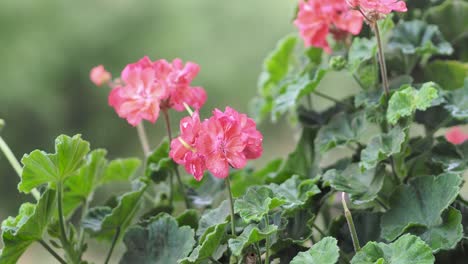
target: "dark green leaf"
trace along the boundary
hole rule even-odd
[[[437,60],[428,64],[424,69],[424,74],[427,79],[435,82],[440,85],[443,89],[448,90],[454,90],[464,86],[464,79],[468,77],[468,64],[457,61],[451,60]]]
[[[454,201],[457,196],[460,189],[461,179],[457,174],[450,173],[446,173],[438,176],[426,176],[418,177],[412,180],[409,185],[404,185],[397,188],[391,197],[390,202],[390,210],[385,213],[382,218],[382,237],[390,241],[395,239],[405,232],[409,232],[417,234],[431,246],[434,251],[453,248],[462,237],[461,226],[461,217],[456,209],[451,209],[442,216],[443,211]]]
[[[209,210],[203,214],[199,222],[199,225],[196,234],[198,235],[196,236],[201,236],[205,233],[207,229],[213,226],[228,222],[226,221],[227,218],[230,214],[230,206],[228,201],[224,200],[217,208],[210,210]]]
[[[237,238],[233,238],[229,239],[228,243],[233,255],[235,256],[239,256],[242,254],[242,250],[254,243],[264,240],[268,236],[276,232],[277,231],[277,227],[273,225],[268,225],[265,229],[261,230],[255,225],[252,224],[247,226],[241,234]]]
[[[183,264],[198,263],[202,260],[209,258],[213,255],[220,245],[224,237],[227,223],[223,223],[218,225],[213,226],[206,230],[205,234],[200,239],[199,244],[192,252],[189,257],[183,259],[178,263]]]
[[[464,87],[450,92],[447,96],[447,101],[448,101],[445,107],[451,114],[454,118],[459,119],[467,119],[468,117],[468,78],[466,79],[465,80]]]
[[[361,161],[360,165],[362,169],[368,170],[376,167],[379,162],[386,159],[392,155],[401,152],[401,146],[404,141],[406,136],[404,130],[400,126],[396,126],[386,134],[382,134],[374,137],[367,146],[361,153]]]
[[[124,233],[128,226],[130,225],[133,218],[138,211],[140,206],[140,199],[144,193],[147,187],[147,184],[140,181],[136,181],[133,191],[124,194],[118,198],[118,203],[115,208],[103,207],[91,208],[82,225],[94,236],[100,239],[112,239],[117,229],[120,229],[120,233]]]
[[[169,215],[162,214],[152,219],[146,227],[134,226],[129,229],[125,235],[124,240],[127,250],[120,261],[121,264],[132,263],[143,263],[162,264],[177,263],[178,260],[187,256],[191,251],[195,243],[194,236],[194,231],[190,228],[186,226],[178,227],[176,220]]]
[[[388,263],[395,264],[434,264],[435,259],[429,246],[416,236],[408,234],[406,234],[393,243],[389,244],[373,242],[368,243],[352,258],[351,264],[384,264]]]
[[[147,163],[145,171],[146,176],[152,179],[156,183],[162,182],[174,171],[175,165],[171,158],[169,157],[169,153],[170,143],[166,137],[147,159]]]
[[[331,186],[338,191],[346,192],[350,195],[350,199],[356,204],[363,204],[375,200],[378,196],[378,194],[382,188],[385,175],[385,171],[384,166],[380,166],[377,168],[367,169],[364,171],[361,170],[358,164],[354,163],[349,165],[344,171],[338,171],[334,169],[328,171],[323,175],[323,179],[330,182]]]
[[[468,4],[466,1],[452,0],[446,0],[443,4],[431,8],[427,10],[425,16],[425,20],[432,24],[436,24],[447,40],[453,43],[463,37],[468,35],[468,16],[465,14],[468,14]]]
[[[326,263],[329,264],[333,264],[337,262],[339,257],[339,249],[337,245],[337,240],[332,237],[325,237],[310,248],[308,251],[299,253],[289,264],[322,264]]]
[[[410,116],[417,110],[423,111],[432,106],[433,105],[433,101],[439,97],[436,87],[435,83],[429,82],[423,84],[420,90],[416,90],[416,89],[410,86],[402,89],[394,93],[389,100],[389,104],[387,112],[387,121],[391,124],[396,124],[401,117],[406,117]]]
[[[55,141],[55,154],[48,154],[42,151],[36,150],[27,155],[24,156],[21,161],[24,165],[22,176],[22,179],[18,187],[19,190],[28,194],[33,188],[43,184],[61,181],[70,176],[83,165],[85,156],[89,151],[89,143],[81,139],[81,135],[76,135],[72,138],[61,134]]]
[[[251,221],[259,221],[271,210],[287,202],[283,199],[276,197],[272,190],[264,186],[254,186],[249,188],[245,195],[235,201],[234,208],[236,213],[239,213],[243,220],[248,223]]]
[[[195,230],[197,230],[198,227],[199,217],[198,211],[193,209],[187,209],[189,210],[185,210],[181,215],[179,215],[176,219],[178,223],[178,226],[188,226]]]
[[[5,264],[12,264],[16,263],[20,257],[32,243],[42,239],[45,231],[55,212],[56,205],[55,192],[52,190],[47,190],[41,197],[36,205],[29,203],[22,204],[19,210],[19,214],[15,218],[10,217],[3,221],[1,226],[2,232],[3,248],[0,252],[0,263]]]
[[[270,184],[271,191],[273,190],[274,195],[284,200],[285,202],[283,205],[283,207],[290,211],[300,207],[304,206],[309,199],[322,191],[316,186],[316,180],[309,179],[307,180],[302,180],[296,175],[295,175],[279,185],[275,184]]]
[[[315,139],[315,148],[323,154],[325,152],[336,147],[337,146],[349,144],[349,143],[358,141],[365,128],[365,112],[360,112],[350,115],[346,113],[342,112],[334,116],[327,125],[321,127]]]

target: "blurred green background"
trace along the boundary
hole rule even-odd
[[[92,148],[108,148],[110,158],[142,155],[135,129],[119,118],[107,104],[108,88],[96,88],[89,80],[89,71],[94,65],[102,64],[117,76],[126,64],[133,62],[147,54],[154,60],[161,58],[171,60],[177,57],[196,62],[201,66],[201,71],[193,84],[204,86],[208,94],[208,101],[201,114],[206,117],[214,107],[232,106],[247,113],[249,100],[256,94],[256,84],[263,58],[274,48],[276,41],[286,34],[295,31],[292,21],[296,1],[269,1],[265,0],[245,1],[195,0],[184,1],[156,0],[88,0],[78,1],[56,0],[1,0],[0,5],[0,118],[5,119],[7,125],[1,133],[19,159],[36,148],[52,151],[55,137],[62,133],[70,135],[81,133],[85,139],[91,142]],[[19,179],[4,157],[0,154],[0,220],[5,219],[9,215],[16,215],[19,205],[30,197],[18,194],[16,187]],[[265,154],[259,162],[263,163],[271,157],[282,156],[293,148],[291,130],[286,124],[264,125],[260,127],[265,134]],[[54,263],[42,248],[35,246],[27,252],[20,263]],[[154,125],[146,124],[152,145],[156,145],[164,134],[164,127],[160,121]],[[180,114],[172,116],[173,126],[177,126]]]

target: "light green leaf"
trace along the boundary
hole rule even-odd
[[[233,238],[229,239],[228,243],[233,255],[235,256],[239,256],[242,254],[242,250],[254,243],[261,241],[265,239],[270,235],[277,231],[277,227],[273,225],[268,226],[263,230],[261,230],[255,225],[252,224],[247,226],[241,234],[237,238]]]
[[[401,152],[401,146],[404,141],[406,136],[404,131],[400,126],[396,126],[386,134],[383,134],[373,137],[367,147],[361,151],[361,160],[360,165],[362,170],[368,170],[376,167],[379,162],[386,159],[392,155]]]
[[[193,230],[187,226],[178,227],[176,220],[168,214],[163,213],[152,219],[150,223],[145,227],[139,226],[134,226],[129,229],[125,235],[124,240],[127,249],[120,261],[121,264],[145,263],[160,264],[177,263],[178,260],[187,256],[191,251],[195,243]]]
[[[361,135],[365,129],[365,113],[363,111],[350,115],[343,112],[339,113],[332,118],[327,125],[321,127],[319,131],[315,140],[315,148],[323,154],[327,151],[341,145],[345,145],[351,142],[356,142]]]
[[[465,78],[468,78],[468,64],[453,60],[435,60],[427,65],[424,69],[424,74],[427,79],[435,82],[441,86],[445,90],[454,90],[463,87]]]
[[[212,256],[220,245],[224,237],[227,223],[223,223],[218,225],[212,226],[206,230],[205,234],[200,238],[199,244],[192,252],[189,256],[179,261],[179,263],[184,264],[197,263]]]
[[[438,176],[426,176],[418,177],[412,180],[409,185],[403,185],[394,191],[390,199],[390,209],[381,217],[382,237],[388,240],[393,240],[405,232],[410,232],[419,235],[435,251],[442,249],[452,249],[462,237],[461,226],[461,217],[456,209],[451,209],[443,215],[442,214],[456,198],[460,189],[461,179],[457,174],[449,173],[445,173]]]
[[[151,179],[156,183],[162,182],[174,171],[175,165],[171,158],[169,156],[169,151],[170,145],[169,141],[166,137],[147,159],[147,163],[145,171],[145,175]]]
[[[199,222],[199,225],[196,234],[198,235],[196,236],[201,236],[205,233],[208,228],[227,222],[227,218],[230,214],[230,206],[228,201],[224,200],[217,208],[210,210],[206,211],[202,216]]]
[[[328,171],[323,175],[323,179],[330,182],[331,186],[338,191],[345,192],[349,194],[351,201],[358,205],[373,201],[378,197],[378,194],[382,188],[385,175],[385,170],[384,166],[380,166],[377,168],[373,168],[362,171],[357,162],[349,165],[344,171],[338,171],[334,169]]]
[[[275,196],[275,195],[271,189],[264,186],[253,186],[248,189],[246,193],[243,197],[239,198],[235,201],[234,208],[235,212],[240,214],[241,218],[248,223],[251,221],[260,221],[267,212],[285,203],[286,201]]]
[[[389,244],[373,242],[369,242],[359,251],[356,254],[351,261],[351,264],[385,264],[389,263],[394,264],[433,264],[435,261],[431,248],[426,244],[421,239],[414,235],[406,234],[393,243]]]
[[[390,49],[400,50],[403,54],[408,55],[416,54],[421,56],[442,55],[450,55],[453,51],[452,46],[444,38],[436,25],[429,25],[422,21],[416,20],[402,22],[396,26],[393,31],[390,39],[388,45]]]
[[[137,158],[127,158],[125,159],[120,159],[112,160],[108,165],[104,173],[102,180],[102,184],[114,181],[129,181],[133,175],[134,175],[141,164],[141,161]]]
[[[450,92],[450,93],[446,95],[447,99],[447,104],[445,105],[445,109],[447,109],[455,119],[467,119],[468,117],[468,78],[465,79],[464,87]]]
[[[439,97],[435,83],[429,82],[422,85],[421,89],[417,90],[410,86],[402,89],[394,93],[389,100],[389,104],[387,112],[387,119],[390,124],[396,124],[401,117],[406,117],[410,116],[417,110],[423,111],[432,106],[434,100]]]
[[[468,14],[468,4],[466,1],[450,0],[445,0],[442,4],[431,8],[426,11],[425,15],[425,19],[428,23],[435,24],[438,26],[440,30],[447,39],[449,41],[453,43],[462,38],[468,36],[468,16],[465,14]]]
[[[20,257],[32,243],[42,239],[47,227],[53,216],[56,207],[55,192],[52,190],[47,190],[41,197],[37,204],[26,203],[22,204],[19,210],[19,214],[15,218],[10,217],[3,221],[1,226],[2,232],[3,248],[0,252],[0,263],[5,264],[12,264],[16,263]]]
[[[27,155],[24,156],[21,161],[24,165],[22,176],[22,179],[18,187],[21,192],[29,193],[34,188],[47,183],[62,181],[66,178],[70,176],[84,164],[84,158],[89,151],[89,143],[81,139],[81,135],[75,135],[72,138],[61,134],[55,141],[55,154],[50,154],[37,150],[36,150]]]
[[[127,228],[131,223],[140,206],[140,199],[144,193],[147,187],[147,184],[137,180],[134,184],[134,190],[124,194],[118,198],[118,203],[115,208],[105,207],[97,207],[90,209],[82,224],[90,234],[100,239],[112,239],[117,229],[119,229],[120,233],[124,233]]]
[[[338,261],[339,255],[339,249],[337,245],[337,240],[332,237],[325,237],[314,245],[306,252],[301,252],[289,263],[292,264],[334,264]]]
[[[274,195],[284,200],[285,202],[283,207],[290,211],[295,209],[300,208],[305,205],[310,198],[321,192],[317,186],[315,180],[310,179],[306,180],[302,180],[296,175],[279,185],[274,183],[269,186],[271,190],[273,190]]]

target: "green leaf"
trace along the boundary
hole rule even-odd
[[[384,166],[380,166],[377,168],[373,168],[362,171],[357,163],[354,163],[349,165],[344,171],[338,171],[334,169],[328,171],[323,175],[323,179],[330,182],[331,186],[338,191],[345,192],[349,194],[351,201],[358,205],[373,201],[378,197],[378,194],[382,188],[385,176],[385,170]]]
[[[449,209],[442,217],[442,214],[456,198],[460,189],[461,179],[457,174],[449,173],[445,173],[438,176],[425,176],[414,178],[409,185],[403,185],[396,189],[390,199],[390,210],[383,215],[381,224],[382,228],[382,237],[388,240],[393,240],[405,232],[410,232],[419,235],[435,251],[442,249],[452,249],[462,237],[461,222],[461,217],[456,209]]]
[[[37,204],[26,203],[22,204],[19,210],[19,214],[15,218],[10,217],[3,221],[1,226],[2,232],[3,248],[0,252],[0,263],[5,264],[12,264],[16,263],[20,257],[32,243],[42,239],[45,231],[55,212],[56,205],[55,192],[52,190],[47,190],[41,197]]]
[[[253,170],[249,168],[241,170],[237,170],[229,175],[231,183],[231,190],[234,197],[242,196],[250,186],[264,184],[267,178],[272,177],[278,172],[283,162],[283,160],[279,158],[270,161],[262,168]]]
[[[432,106],[432,102],[439,97],[437,90],[434,83],[429,82],[423,84],[420,90],[416,90],[416,89],[410,86],[402,89],[394,93],[389,100],[389,104],[387,112],[387,119],[390,124],[396,124],[401,117],[406,117],[410,116],[417,110],[423,111]]]
[[[84,164],[84,158],[89,151],[89,143],[81,139],[81,135],[75,135],[72,138],[61,134],[55,141],[55,154],[48,154],[42,151],[36,150],[24,156],[21,161],[24,165],[21,181],[17,188],[22,192],[28,193],[34,188],[43,184],[61,181],[70,176]]]
[[[450,0],[446,0],[440,5],[431,8],[426,11],[425,16],[425,20],[429,23],[437,25],[443,34],[445,38],[452,43],[461,38],[468,35],[468,16],[466,15],[468,12],[468,4],[466,1]]]
[[[321,240],[312,246],[308,251],[299,253],[289,264],[322,264],[326,263],[329,264],[333,264],[337,262],[339,257],[339,249],[337,245],[337,240],[332,237],[326,237]]]
[[[345,145],[352,142],[356,142],[365,129],[365,113],[362,111],[351,115],[343,112],[339,113],[332,118],[329,123],[321,127],[319,131],[315,140],[315,148],[323,154],[327,151],[341,145]]]
[[[401,148],[406,136],[404,131],[400,126],[396,126],[386,134],[383,134],[373,137],[367,147],[361,151],[361,161],[360,163],[361,169],[368,170],[376,167],[379,162],[386,159],[392,155],[400,152]]]
[[[422,21],[416,20],[399,23],[394,29],[388,44],[389,48],[401,51],[404,55],[412,55],[414,54],[422,56],[441,55],[449,55],[454,51],[450,44],[444,38],[436,25],[429,25]]]
[[[177,263],[178,260],[187,256],[191,251],[195,243],[193,230],[187,226],[178,227],[176,220],[168,214],[163,213],[156,217],[151,219],[151,221],[146,227],[138,226],[134,226],[129,229],[125,235],[124,240],[127,249],[120,261],[121,264],[132,263],[145,263],[160,264]]]
[[[162,182],[162,181],[166,180],[169,175],[174,171],[175,165],[171,158],[169,157],[170,143],[166,137],[147,159],[147,163],[145,171],[145,175],[150,178],[156,183]]]
[[[179,263],[182,264],[199,263],[199,262],[212,256],[218,248],[224,238],[227,223],[224,223],[210,227],[200,239],[199,244],[192,252],[189,256],[181,260]]]
[[[114,181],[129,181],[136,172],[141,164],[141,161],[137,158],[129,158],[125,159],[120,159],[112,160],[108,165],[104,173],[102,180],[102,184]]]
[[[118,228],[122,234],[131,223],[140,206],[140,199],[144,193],[147,187],[147,184],[137,180],[134,185],[134,190],[124,194],[117,199],[118,203],[115,208],[105,207],[97,207],[90,209],[88,214],[82,223],[86,230],[90,232],[90,234],[100,239],[104,239],[111,240]]]
[[[275,196],[272,190],[264,186],[253,186],[248,189],[246,193],[243,197],[239,198],[235,201],[234,208],[235,212],[240,214],[241,218],[248,223],[251,221],[259,221],[271,210],[285,203],[286,201]]]
[[[427,65],[424,69],[424,74],[426,79],[433,81],[440,85],[443,89],[448,90],[454,90],[463,87],[465,78],[468,78],[468,64],[457,61],[451,60],[435,60]]]
[[[272,115],[272,121],[278,121],[279,117],[297,105],[302,98],[316,89],[328,71],[328,69],[319,68],[315,72],[312,79],[307,75],[304,75],[289,83],[281,88],[279,95],[275,98],[273,102]]]
[[[309,179],[307,180],[301,180],[298,175],[294,175],[294,176],[279,185],[274,183],[269,186],[271,190],[273,190],[274,195],[284,200],[285,202],[283,205],[283,207],[290,211],[300,208],[305,205],[310,198],[321,192],[316,184],[316,180]]]
[[[193,209],[189,209],[187,210],[186,210],[176,218],[177,222],[178,222],[178,226],[188,226],[197,231],[199,219],[199,214],[197,210]]]
[[[210,210],[206,211],[202,216],[199,222],[199,225],[196,234],[198,235],[196,236],[201,236],[205,233],[208,228],[227,222],[227,217],[230,216],[230,206],[228,201],[224,200],[217,208]]]
[[[351,264],[384,264],[388,263],[395,264],[434,264],[435,259],[429,246],[424,243],[421,239],[414,235],[406,234],[393,243],[389,244],[373,242],[367,243],[361,250],[356,253],[351,262]]]
[[[450,92],[446,97],[447,97],[447,103],[445,107],[451,114],[454,118],[459,119],[467,119],[468,117],[468,78],[465,79],[464,87]]]
[[[244,230],[238,237],[229,239],[228,243],[232,253],[235,256],[239,256],[242,254],[242,250],[254,243],[261,241],[265,239],[270,235],[277,231],[277,227],[273,225],[268,225],[264,230],[260,230],[256,225],[250,224]]]

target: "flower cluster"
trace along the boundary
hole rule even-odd
[[[187,172],[193,175],[199,182],[202,178],[206,170],[210,171],[213,175],[219,178],[226,178],[229,173],[229,167],[238,168],[244,168],[248,159],[255,159],[260,157],[263,151],[262,144],[263,136],[256,128],[255,122],[245,114],[240,113],[227,106],[224,112],[217,109],[213,110],[213,116],[201,122],[199,116],[198,111],[195,111],[192,116],[183,118],[180,123],[180,128],[181,132],[179,137],[172,140],[171,144],[170,157],[177,163],[184,166]]]
[[[127,65],[122,72],[120,82],[112,89],[108,99],[109,105],[113,107],[119,116],[126,119],[128,123],[134,126],[138,125],[143,120],[147,120],[153,123],[158,119],[160,110],[166,111],[167,109],[171,108],[177,111],[183,111],[186,104],[197,109],[201,108],[205,102],[207,97],[203,88],[190,86],[192,81],[199,72],[199,66],[193,62],[188,62],[184,65],[180,59],[176,59],[170,63],[164,60],[151,61],[148,57],[144,57],[137,62]],[[104,67],[91,71],[91,78],[94,83],[98,85],[103,84],[94,80],[101,80]]]
[[[298,28],[306,46],[311,46],[323,48],[327,53],[331,53],[331,49],[327,40],[329,33],[337,40],[341,40],[350,34],[356,35],[360,33],[362,27],[363,19],[359,12],[354,10],[349,10],[349,8],[344,0],[309,0],[309,1],[300,1],[297,17],[294,23]]]
[[[349,6],[354,9],[359,9],[365,16],[368,22],[372,22],[382,18],[393,11],[402,12],[407,12],[406,2],[399,0],[346,0]]]
[[[445,136],[447,141],[453,144],[457,145],[462,144],[466,141],[468,140],[468,134],[463,132],[459,127],[454,127],[452,128],[446,132]]]

